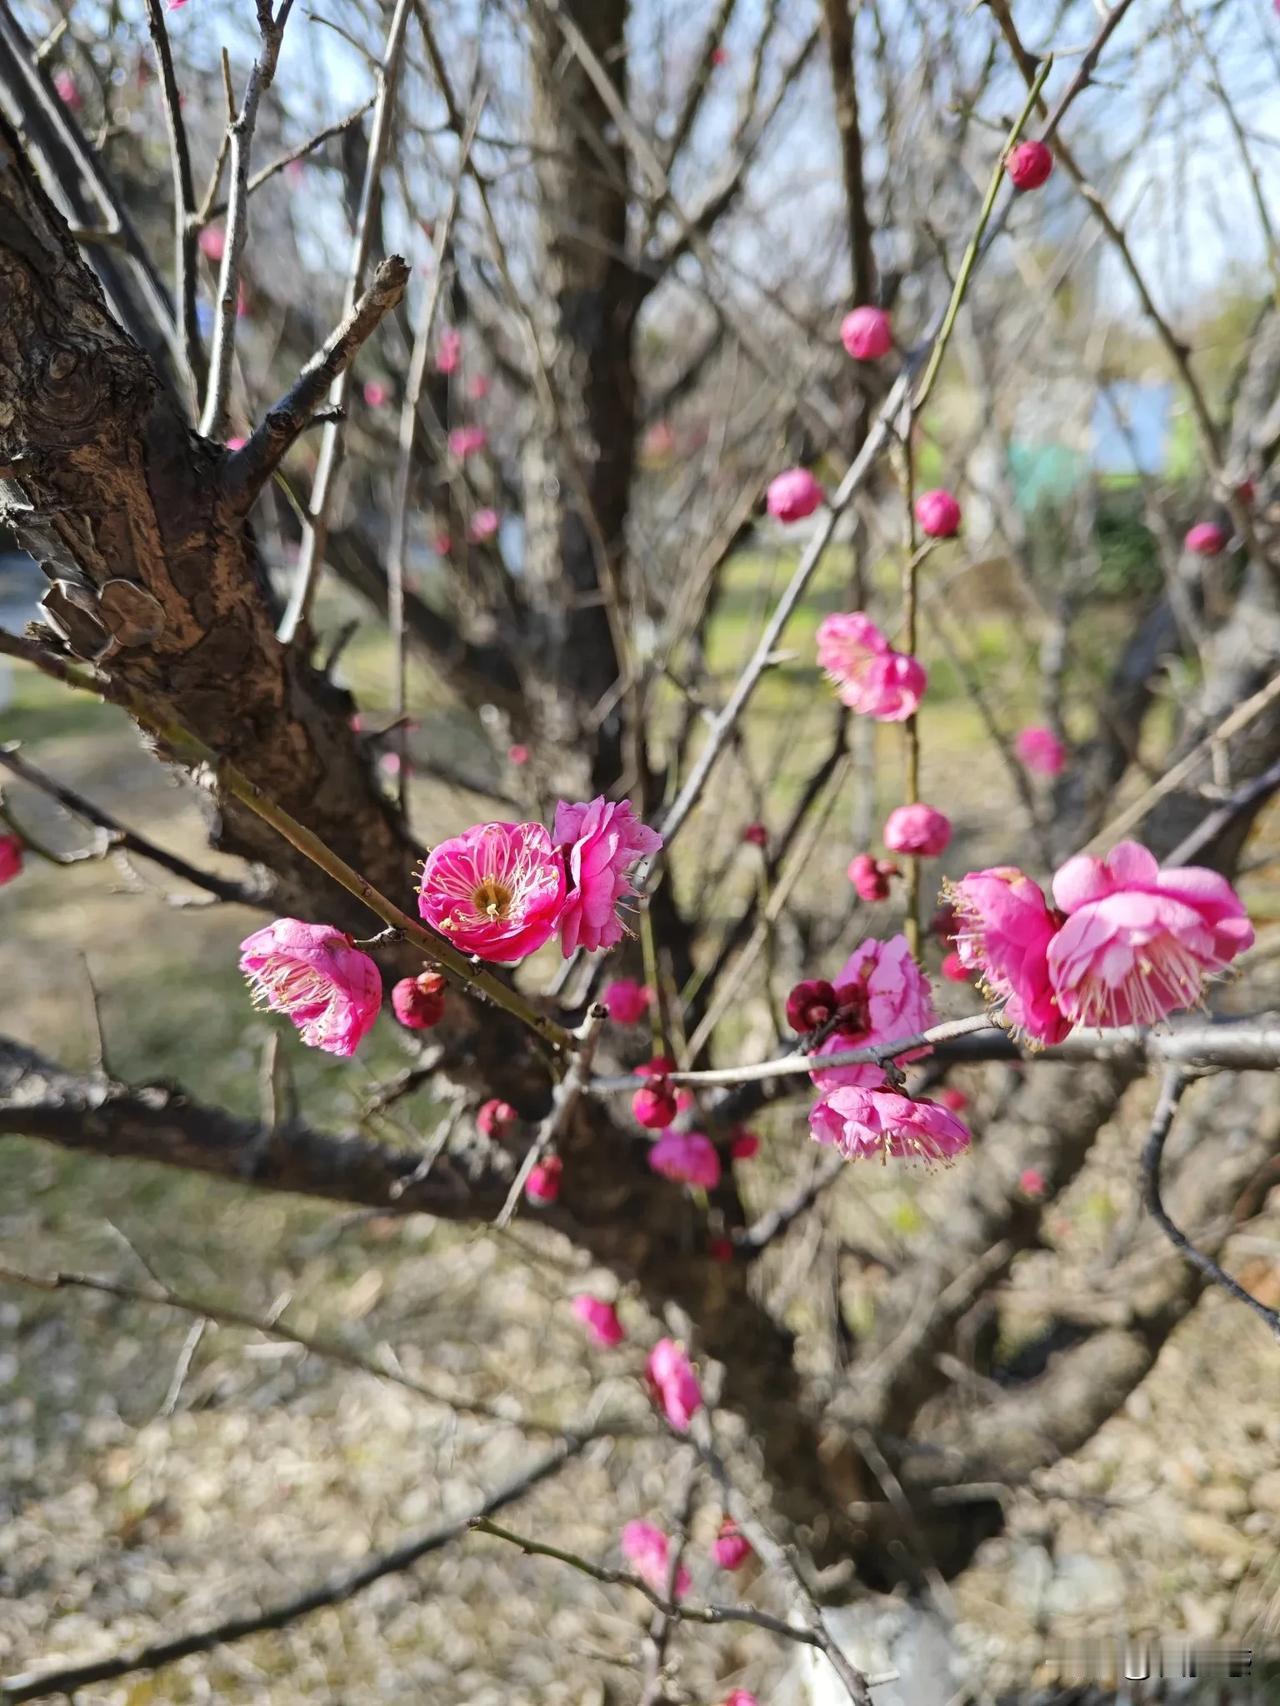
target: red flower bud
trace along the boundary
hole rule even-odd
[[[787,1022],[796,1033],[804,1034],[817,1029],[828,1022],[835,1014],[837,1002],[835,988],[825,980],[805,980],[794,986],[787,998],[786,1007]]]
[[[414,978],[407,978],[398,982],[392,989],[392,1006],[398,1020],[407,1028],[414,1030],[431,1028],[440,1022],[445,1010],[446,980],[440,973],[427,971]]]

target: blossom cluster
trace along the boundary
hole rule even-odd
[[[424,862],[418,897],[421,918],[459,950],[482,960],[509,963],[525,958],[559,933],[563,954],[614,947],[626,932],[618,908],[635,893],[630,880],[635,863],[661,849],[662,836],[639,821],[630,803],[596,798],[588,803],[558,803],[552,833],[539,823],[483,822],[436,846]],[[382,999],[382,979],[375,962],[338,928],[284,917],[242,942],[240,964],[257,1002],[291,1019],[306,1044],[342,1056],[352,1055],[378,1015]],[[409,1029],[427,1029],[440,1022],[446,1006],[443,975],[428,971],[396,984],[391,999],[397,1019]],[[623,1010],[637,1018],[647,1005],[648,993],[619,984],[614,998]]]

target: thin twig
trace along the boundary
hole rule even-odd
[[[269,0],[257,0],[261,43],[239,111],[229,126],[231,174],[231,187],[215,314],[207,391],[199,429],[203,437],[219,439],[223,436],[230,391],[242,261],[247,237],[249,163],[261,100],[274,78],[285,28],[294,0],[280,0],[279,12],[273,16]]]
[[[553,1093],[552,1107],[544,1119],[518,1170],[506,1200],[494,1223],[500,1229],[508,1224],[515,1212],[528,1179],[534,1168],[553,1147],[565,1130],[587,1085],[590,1070],[608,1012],[602,1004],[592,1008],[575,1036],[577,1051],[566,1074]]]
[[[206,368],[197,314],[197,232],[192,223],[195,207],[194,181],[185,122],[161,0],[146,0],[148,25],[155,51],[172,164],[176,315],[184,349],[187,377],[193,391],[192,402],[196,407],[205,382]]]
[[[70,1697],[78,1690],[140,1671],[151,1671],[263,1632],[286,1628],[316,1611],[345,1602],[388,1575],[404,1572],[469,1531],[473,1524],[516,1501],[557,1472],[589,1442],[585,1436],[564,1441],[485,1499],[478,1511],[450,1521],[373,1559],[357,1569],[260,1612],[227,1620],[172,1640],[159,1642],[113,1658],[44,1672],[19,1674],[0,1681],[0,1706],[20,1706],[24,1702],[58,1694]]]
[[[393,110],[412,0],[396,0],[378,73],[378,89],[347,280],[344,312],[350,315],[361,291],[373,238],[382,174],[391,137]],[[296,575],[278,635],[282,642],[289,645],[308,622],[328,541],[329,514],[345,450],[344,421],[340,419],[325,425]],[[348,392],[349,369],[343,367],[336,373],[330,394],[331,407],[343,412]]]
[[[1225,1272],[1215,1260],[1195,1247],[1170,1217],[1164,1206],[1161,1193],[1160,1170],[1164,1147],[1173,1125],[1180,1101],[1190,1080],[1180,1067],[1171,1067],[1165,1074],[1141,1160],[1141,1177],[1144,1204],[1158,1225],[1178,1251],[1208,1279],[1255,1312],[1267,1325],[1275,1337],[1280,1341],[1280,1313],[1262,1303]]]

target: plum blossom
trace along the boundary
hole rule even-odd
[[[945,980],[957,983],[967,983],[971,981],[969,971],[959,953],[953,950],[944,956],[940,965],[940,973]]]
[[[952,1087],[945,1087],[939,1091],[937,1099],[944,1107],[955,1113],[961,1113],[969,1104],[969,1096],[962,1090]]]
[[[501,1141],[510,1136],[518,1126],[520,1117],[517,1110],[509,1103],[499,1098],[490,1098],[481,1104],[476,1114],[476,1127],[482,1135]]]
[[[935,857],[944,852],[951,840],[952,828],[950,820],[930,805],[918,802],[895,808],[886,822],[883,833],[884,844],[892,851],[924,857]]]
[[[717,1151],[708,1137],[700,1133],[685,1133],[667,1130],[649,1150],[648,1161],[652,1170],[673,1181],[711,1190],[720,1182],[721,1164]]]
[[[722,1706],[760,1706],[758,1699],[753,1693],[744,1689],[734,1689],[725,1700]]]
[[[216,263],[221,261],[225,252],[226,238],[224,227],[220,224],[212,224],[201,227],[197,242],[200,253],[209,260]]]
[[[732,1571],[741,1567],[753,1554],[753,1549],[734,1521],[727,1516],[723,1519],[718,1535],[711,1548],[714,1560],[720,1568]]]
[[[646,1377],[654,1402],[662,1411],[671,1427],[681,1433],[687,1432],[692,1418],[703,1405],[702,1393],[695,1370],[682,1345],[674,1340],[664,1337],[653,1347],[646,1361]]]
[[[754,821],[745,826],[742,833],[742,842],[764,849],[768,843],[768,831],[766,825],[758,821]]]
[[[912,1099],[895,1091],[845,1086],[831,1091],[810,1108],[809,1121],[813,1141],[833,1147],[848,1160],[877,1156],[932,1161],[947,1161],[968,1147],[972,1136],[963,1122],[951,1111],[928,1099]]]
[[[881,902],[888,898],[890,893],[890,879],[900,874],[898,866],[892,862],[876,859],[873,855],[864,852],[855,855],[848,866],[847,875],[860,899],[869,903]]]
[[[531,1169],[525,1185],[525,1194],[530,1201],[542,1204],[554,1203],[559,1196],[563,1164],[558,1156],[549,1155]]]
[[[364,382],[362,389],[363,400],[370,409],[381,409],[389,402],[391,395],[390,388],[382,381],[371,379]]]
[[[553,935],[564,909],[566,888],[564,862],[544,826],[534,823],[493,822],[476,825],[435,847],[425,861],[419,892],[419,912],[425,921],[464,951],[488,961],[512,962],[530,955]]]
[[[0,886],[7,884],[20,875],[23,868],[24,859],[23,844],[16,834],[0,834]]]
[[[1174,1011],[1197,1004],[1207,977],[1221,971],[1254,940],[1254,932],[1241,902],[1226,878],[1208,869],[1190,866],[1161,871],[1153,854],[1135,842],[1121,842],[1105,861],[1083,854],[1068,861],[1054,877],[1053,897],[1068,917],[1048,946],[1048,971],[1060,1010],[1071,1022],[1107,1026],[1155,1023]]]
[[[855,308],[843,318],[840,331],[841,339],[846,351],[853,360],[872,361],[884,357],[893,348],[893,334],[889,315],[882,309],[864,304]]]
[[[760,1150],[760,1139],[758,1135],[740,1126],[734,1126],[730,1133],[730,1154],[733,1160],[746,1160],[754,1158]]]
[[[1002,1009],[1002,1020],[1015,1032],[1039,1044],[1055,1044],[1068,1034],[1072,1023],[1056,998],[1049,975],[1048,951],[1062,917],[1050,908],[1040,887],[1017,867],[996,867],[966,874],[959,882],[943,890],[958,915],[955,950],[962,965],[977,976],[980,987],[991,1002]]]
[[[843,967],[834,987],[839,1005],[848,1007],[851,1014],[858,1009],[855,996],[861,997],[861,1022],[850,1019],[850,1028],[839,1030],[820,1045],[813,1058],[855,1047],[887,1044],[922,1033],[937,1021],[928,979],[913,958],[904,936],[896,935],[885,942],[870,937],[859,944]],[[824,1091],[841,1086],[877,1087],[885,1083],[884,1069],[873,1063],[816,1069],[811,1076]],[[903,1060],[919,1059],[927,1048],[899,1057]]]
[[[462,351],[462,336],[455,328],[447,328],[441,333],[436,359],[436,366],[439,373],[447,375],[453,373],[460,366]]]
[[[850,709],[879,721],[902,721],[916,713],[927,686],[927,672],[915,657],[895,651],[877,625],[862,612],[827,615],[817,628],[817,662],[839,689],[838,698]]]
[[[787,997],[786,1006],[787,1021],[792,1030],[805,1035],[825,1025],[834,1017],[838,1004],[834,987],[828,980],[802,980],[794,986]]]
[[[770,516],[786,525],[808,517],[822,504],[824,496],[822,487],[808,470],[801,468],[791,468],[774,477],[767,489],[766,506]]]
[[[1018,1182],[1018,1188],[1025,1195],[1033,1199],[1038,1199],[1044,1196],[1047,1187],[1044,1176],[1036,1168],[1026,1168],[1021,1172]]]
[[[1048,777],[1055,777],[1065,768],[1068,750],[1052,729],[1041,725],[1029,725],[1019,732],[1014,743],[1016,756],[1029,771]]]
[[[599,796],[587,804],[557,803],[553,836],[562,849],[570,886],[560,922],[562,948],[567,958],[580,946],[590,951],[615,946],[626,932],[617,914],[618,902],[634,894],[628,875],[639,859],[657,852],[662,847],[662,836],[639,821],[629,801],[610,802]]]
[[[1009,178],[1017,190],[1025,191],[1037,188],[1045,183],[1053,171],[1054,159],[1052,152],[1046,144],[1037,140],[1027,140],[1019,143],[1008,152],[1005,163]]]
[[[488,445],[488,436],[485,428],[475,425],[453,428],[448,435],[448,448],[451,454],[460,460],[464,460],[470,456],[482,452]]]
[[[626,1335],[615,1306],[606,1300],[586,1294],[581,1294],[573,1298],[571,1305],[574,1314],[586,1327],[598,1344],[608,1348],[615,1347],[625,1339]]]
[[[1202,522],[1192,526],[1185,535],[1184,548],[1190,553],[1205,557],[1215,557],[1225,551],[1229,542],[1229,535],[1225,529],[1213,522]]]
[[[953,537],[960,528],[962,516],[961,508],[958,501],[950,491],[941,488],[924,492],[917,498],[914,508],[916,519],[922,531],[927,537],[941,539]]]
[[[623,1557],[634,1569],[636,1574],[657,1594],[666,1594],[670,1568],[668,1536],[653,1524],[639,1520],[627,1522],[621,1532],[620,1543]],[[674,1587],[677,1600],[687,1594],[691,1585],[690,1572],[683,1566],[678,1566]]]
[[[476,543],[483,543],[493,538],[498,532],[500,520],[497,510],[486,506],[477,510],[472,518],[467,538]]]
[[[654,992],[646,985],[642,985],[630,979],[615,979],[603,989],[601,999],[613,1023],[632,1025],[641,1022],[651,1006]]]
[[[246,977],[255,1003],[290,1018],[305,1044],[339,1056],[351,1056],[376,1020],[382,1000],[382,978],[373,960],[355,947],[351,937],[332,926],[312,924],[292,918],[282,918],[248,936],[240,945],[240,969]]]
[[[398,1021],[408,1029],[419,1030],[432,1028],[440,1022],[445,1010],[446,980],[439,972],[426,971],[416,977],[402,979],[394,985],[391,996],[393,1010]]]

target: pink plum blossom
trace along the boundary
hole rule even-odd
[[[846,351],[853,360],[872,361],[884,357],[893,348],[893,334],[889,315],[883,310],[874,306],[864,305],[855,308],[843,318],[840,331],[841,340]]]
[[[696,1132],[686,1133],[667,1130],[649,1150],[648,1161],[652,1170],[673,1181],[711,1190],[720,1182],[721,1164],[717,1151],[708,1137]]]
[[[1037,140],[1027,140],[1019,143],[1008,152],[1005,163],[1009,177],[1017,191],[1026,191],[1041,187],[1053,172],[1054,158],[1047,144]]]
[[[674,1340],[664,1337],[653,1347],[646,1361],[646,1377],[654,1402],[662,1411],[671,1427],[681,1433],[687,1432],[691,1419],[703,1405],[702,1392],[694,1368],[682,1345]]]
[[[1048,951],[1062,918],[1050,908],[1040,887],[1017,867],[996,867],[970,873],[944,890],[959,919],[954,948],[962,964],[975,975],[987,999],[1003,1009],[1003,1019],[1013,1031],[1041,1044],[1057,1044],[1070,1032],[1072,1022],[1056,999],[1049,975]]]
[[[641,1126],[652,1130],[664,1130],[679,1112],[677,1099],[670,1086],[663,1080],[651,1085],[643,1086],[634,1093],[631,1104],[633,1116]]]
[[[555,840],[562,848],[570,886],[560,923],[562,947],[567,958],[580,946],[589,951],[615,946],[626,931],[618,915],[618,903],[634,893],[628,874],[639,859],[657,852],[662,847],[662,836],[639,821],[629,801],[610,802],[599,796],[587,804],[557,804],[554,825]]]
[[[917,499],[914,507],[916,519],[922,531],[927,537],[942,539],[953,537],[959,530],[962,517],[961,507],[953,494],[945,489],[935,489],[922,493]]]
[[[419,912],[425,921],[464,951],[489,961],[512,962],[530,955],[554,934],[564,909],[566,888],[563,859],[542,824],[492,822],[476,825],[435,847],[425,860],[419,894]]]
[[[893,851],[924,857],[935,857],[944,852],[951,840],[952,828],[950,820],[932,806],[922,803],[913,803],[896,808],[890,815],[884,827],[883,838],[885,845]]]
[[[1161,871],[1153,854],[1135,842],[1121,842],[1105,861],[1083,854],[1068,861],[1053,879],[1054,898],[1068,917],[1047,948],[1049,973],[1060,1009],[1072,1022],[1105,1026],[1153,1024],[1176,1010],[1193,1006],[1200,1000],[1206,978],[1220,971],[1253,942],[1254,932],[1241,902],[1226,878],[1208,869],[1190,866]]]
[[[202,226],[197,240],[200,253],[212,262],[220,262],[224,256],[226,243],[225,229],[220,223]]]
[[[1018,1188],[1025,1195],[1031,1198],[1036,1199],[1043,1197],[1046,1190],[1046,1182],[1044,1177],[1036,1168],[1028,1168],[1023,1170],[1019,1177]]]
[[[10,833],[0,834],[0,886],[7,884],[20,875],[23,868],[24,858],[23,845],[18,836]]]
[[[246,977],[255,1003],[290,1018],[305,1044],[339,1056],[351,1056],[376,1020],[382,1000],[382,978],[373,960],[355,947],[351,937],[331,926],[312,924],[292,918],[281,918],[248,936],[240,945],[240,969]]]
[[[760,1148],[760,1139],[758,1135],[742,1127],[734,1127],[730,1134],[730,1155],[735,1160],[746,1160],[756,1157]]]
[[[855,855],[848,866],[847,875],[860,899],[869,903],[881,902],[887,899],[890,893],[890,879],[900,874],[898,866],[891,862],[878,859],[866,852]]]
[[[940,965],[941,976],[948,981],[958,983],[967,983],[971,982],[969,970],[957,951],[951,951],[944,956]]]
[[[864,1014],[863,1029],[839,1031],[821,1044],[813,1058],[859,1046],[887,1044],[922,1033],[937,1021],[928,979],[912,956],[904,935],[898,934],[886,941],[869,938],[858,944],[836,980],[836,999],[849,1000],[855,990],[861,994]],[[816,1069],[812,1079],[825,1091],[841,1086],[878,1087],[886,1081],[883,1069],[873,1063]],[[899,1057],[903,1060],[919,1059],[927,1048]]]
[[[525,1185],[525,1194],[530,1201],[542,1204],[554,1203],[559,1195],[564,1164],[557,1155],[549,1155],[531,1169]]]
[[[391,393],[389,387],[381,381],[371,379],[364,382],[362,389],[362,394],[365,404],[372,409],[382,409],[390,399]]]
[[[1014,742],[1016,755],[1026,768],[1034,773],[1050,777],[1058,776],[1065,767],[1068,750],[1053,730],[1046,726],[1030,725],[1020,731]]]
[[[507,756],[510,763],[517,766],[527,764],[531,755],[529,747],[522,743],[513,743],[508,749]]]
[[[955,1113],[961,1113],[969,1104],[970,1097],[960,1089],[952,1087],[945,1087],[939,1091],[937,1099],[944,1107]]]
[[[571,1305],[574,1314],[586,1327],[598,1344],[611,1349],[622,1343],[626,1336],[615,1306],[606,1300],[586,1294],[573,1297]]]
[[[751,1545],[731,1518],[725,1517],[722,1522],[718,1536],[712,1545],[712,1555],[717,1565],[723,1569],[733,1571],[741,1567],[754,1553]]]
[[[467,425],[454,428],[448,433],[448,446],[450,453],[460,460],[464,460],[470,456],[484,451],[488,443],[487,430],[477,425]]]
[[[472,542],[483,543],[493,538],[499,530],[499,515],[495,509],[487,506],[477,510],[471,520],[468,536]]]
[[[488,377],[482,374],[476,374],[470,380],[467,387],[468,396],[472,399],[478,401],[484,400],[489,395],[490,383]]]
[[[416,977],[402,979],[393,986],[391,1000],[396,1019],[408,1029],[417,1030],[432,1028],[440,1022],[445,1010],[446,979],[439,973],[428,971]]]
[[[247,438],[242,435],[234,435],[226,439],[225,446],[228,450],[234,453],[242,449],[247,442]]]
[[[734,1689],[725,1700],[722,1706],[760,1706],[758,1699],[753,1693],[744,1689]]]
[[[851,709],[879,721],[902,721],[916,713],[927,685],[927,672],[915,657],[894,650],[879,627],[862,612],[829,614],[817,629],[817,653],[819,665],[838,687],[840,701]]]
[[[455,372],[461,362],[462,342],[460,333],[455,328],[447,328],[442,332],[437,352],[436,365],[438,372],[447,375]]]
[[[767,488],[766,505],[769,514],[778,521],[789,524],[811,516],[824,500],[823,488],[808,470],[801,468],[791,468],[774,477]]]
[[[629,1026],[639,1023],[648,1011],[653,999],[653,990],[630,979],[616,979],[605,987],[601,998],[612,1022]]]
[[[1201,522],[1191,527],[1186,534],[1184,540],[1184,548],[1190,553],[1205,557],[1215,557],[1225,551],[1229,542],[1229,535],[1225,529],[1213,522]]]
[[[920,1159],[931,1162],[948,1160],[968,1147],[972,1137],[964,1123],[953,1112],[927,1099],[913,1099],[891,1090],[842,1087],[831,1091],[809,1109],[810,1133],[816,1142],[833,1147],[848,1160],[870,1157]]]
[[[667,1592],[670,1567],[670,1544],[667,1535],[654,1525],[644,1521],[634,1520],[623,1526],[620,1539],[622,1555],[651,1590],[661,1595]],[[677,1600],[687,1594],[691,1585],[690,1572],[683,1566],[678,1566],[674,1587]]]
[[[518,1126],[520,1117],[518,1111],[509,1103],[499,1098],[490,1098],[481,1104],[476,1114],[476,1127],[482,1135],[501,1141],[511,1136]]]
[[[72,112],[79,111],[83,105],[83,101],[76,78],[70,70],[62,69],[55,73],[52,80],[54,89],[60,101]]]

